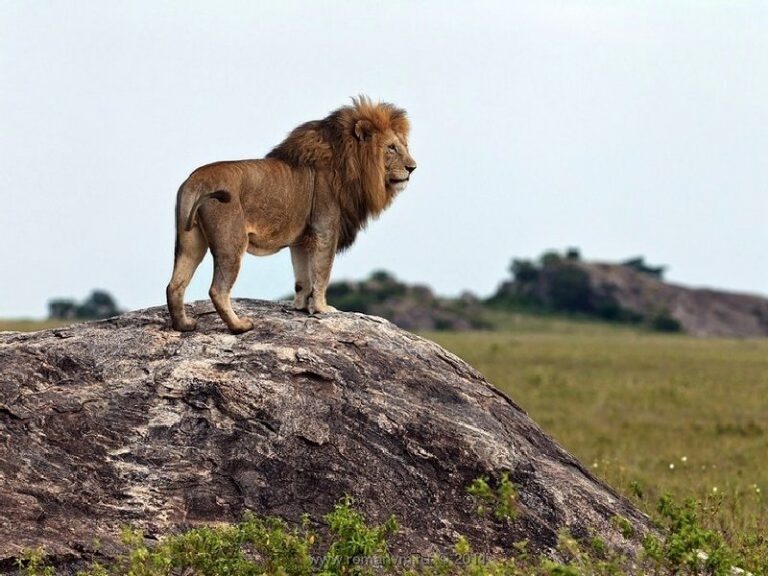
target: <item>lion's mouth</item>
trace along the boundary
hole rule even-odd
[[[409,181],[409,177],[407,177],[400,179],[394,178],[390,178],[389,181],[390,184],[398,184],[405,183]]]

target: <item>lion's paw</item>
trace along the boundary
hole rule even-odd
[[[240,334],[252,330],[254,327],[254,323],[252,319],[248,317],[243,317],[238,322],[234,324],[229,326],[230,330],[233,334]]]
[[[186,318],[179,321],[172,322],[172,326],[174,330],[181,332],[185,332],[194,331],[197,326],[196,320],[190,318]]]
[[[309,299],[305,296],[297,296],[294,298],[293,305],[294,309],[299,310],[308,310],[309,304]]]
[[[317,305],[313,300],[309,302],[308,310],[310,314],[324,314],[338,312],[336,308],[326,304],[322,305]]]

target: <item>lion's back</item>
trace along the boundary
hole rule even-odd
[[[185,185],[208,190],[226,190],[233,194],[242,193],[254,188],[259,188],[270,182],[289,179],[291,175],[291,168],[279,161],[271,159],[247,159],[245,160],[217,161],[196,168],[186,180]]]

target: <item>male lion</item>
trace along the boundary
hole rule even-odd
[[[178,191],[176,209],[176,242],[174,271],[166,292],[173,328],[180,331],[195,330],[196,322],[187,315],[184,306],[184,292],[209,247],[214,257],[214,274],[209,294],[217,311],[233,333],[241,333],[254,328],[251,318],[239,318],[231,307],[230,292],[238,274],[242,257],[246,251],[255,255],[269,255],[289,246],[295,277],[295,308],[319,314],[335,310],[326,303],[326,291],[335,254],[349,247],[370,218],[378,216],[405,187],[416,165],[408,150],[409,123],[405,111],[390,104],[374,104],[365,96],[353,100],[353,105],[340,108],[322,120],[307,122],[294,130],[265,159],[219,162],[200,167],[189,176]]]

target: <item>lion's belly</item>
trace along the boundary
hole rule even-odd
[[[268,256],[276,253],[286,246],[280,246],[276,248],[272,247],[265,247],[258,244],[250,241],[251,236],[249,234],[249,243],[247,249],[248,253],[257,256]]]
[[[262,221],[251,222],[247,224],[248,242],[247,250],[250,254],[261,256],[271,255],[286,247],[296,244],[305,233],[306,223],[276,218],[266,222]]]
[[[293,234],[286,234],[286,230],[280,230],[273,228],[259,228],[249,227],[248,232],[248,244],[247,251],[251,254],[259,256],[265,256],[273,254],[293,243]]]

